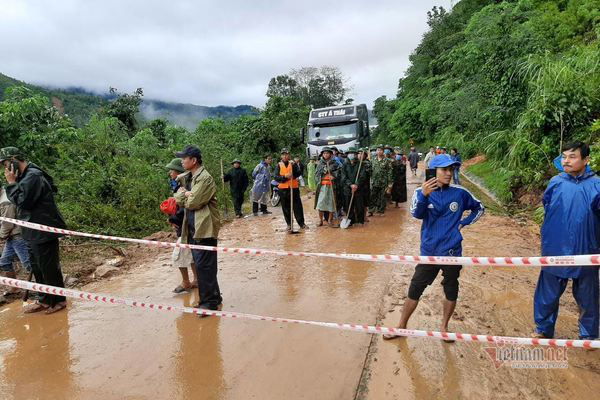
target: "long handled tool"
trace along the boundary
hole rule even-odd
[[[343,229],[347,229],[350,225],[351,221],[350,217],[350,213],[352,209],[353,200],[356,192],[352,192],[351,199],[348,209],[348,213],[346,217],[344,217],[339,226]],[[361,158],[358,169],[355,179],[355,185],[357,184],[363,160],[362,157]],[[362,209],[361,212],[363,212]],[[356,215],[356,210],[355,213]]]
[[[222,159],[220,160],[221,170],[222,186],[223,190],[224,202],[224,217],[226,220],[229,219],[228,202],[225,195],[226,191],[225,187],[224,172],[223,161]]]
[[[327,171],[329,175],[331,178],[331,184],[333,199],[334,210],[332,214],[334,219],[339,219],[338,215],[338,211],[336,203],[336,197],[335,188],[333,180],[333,177],[331,173],[329,165],[329,160],[326,165],[327,165]]]
[[[299,234],[300,232],[294,230],[294,221],[295,217],[294,208],[293,177],[293,163],[291,166],[292,174],[292,176],[289,181],[290,191],[290,219],[291,223],[290,228],[291,226],[289,233],[292,234]]]

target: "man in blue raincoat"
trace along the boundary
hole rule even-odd
[[[552,178],[543,196],[545,216],[541,231],[543,256],[582,255],[600,253],[600,179],[588,167],[590,150],[587,144],[576,142],[566,146],[562,156],[561,165],[564,172]],[[598,266],[569,267],[553,266],[542,267],[534,296],[534,316],[536,327],[533,337],[544,338],[553,338],[559,307],[560,298],[566,288],[569,279],[573,280],[573,295],[580,309],[579,326],[579,335],[581,339],[596,339],[599,335],[599,277]]]

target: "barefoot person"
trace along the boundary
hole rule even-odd
[[[179,294],[190,290],[197,287],[197,282],[196,271],[192,255],[191,250],[182,248],[174,248],[172,255],[173,265],[179,269],[182,279],[181,284],[176,287],[173,292]],[[171,189],[174,194],[178,192],[180,187],[184,186],[183,178],[185,170],[182,165],[182,159],[176,158],[164,167],[169,171],[169,181]],[[177,240],[180,244],[185,211],[184,207],[177,206],[175,214],[170,216],[168,220],[176,229]],[[190,282],[188,268],[192,270],[194,278],[194,282]]]
[[[596,254],[600,253],[600,178],[588,168],[590,149],[588,145],[579,142],[564,146],[561,163],[564,172],[552,178],[543,196],[543,204],[545,212],[544,222],[541,229],[541,248],[542,256],[558,256]],[[573,281],[572,287],[573,295],[580,311],[579,322],[579,338],[584,339],[595,339],[599,337],[599,274],[597,266],[552,266],[541,269],[534,297],[534,318],[536,327],[533,337],[540,338],[553,338],[558,315],[560,298],[567,286],[569,279]]]
[[[415,218],[423,220],[421,231],[421,256],[462,256],[462,236],[460,232],[462,228],[477,221],[485,211],[482,203],[463,187],[451,185],[453,171],[457,164],[449,155],[439,155],[432,160],[430,167],[436,169],[436,177],[424,183],[422,187],[415,190],[411,206],[411,213]],[[415,268],[408,292],[408,296],[404,304],[401,318],[398,327],[402,329],[406,329],[408,321],[415,310],[422,294],[426,287],[432,284],[440,271],[442,271],[443,279],[441,283],[445,294],[441,331],[445,333],[448,329],[448,323],[455,309],[459,288],[459,277],[461,266],[451,265],[441,265],[419,264]],[[399,336],[391,335],[384,335],[384,339],[388,340]],[[464,211],[470,211],[469,215],[463,218]]]
[[[66,229],[66,225],[56,205],[54,197],[57,192],[52,177],[35,165],[27,161],[16,147],[7,147],[0,150],[0,161],[3,165],[6,179],[8,184],[5,189],[7,197],[17,208],[17,215],[20,220],[36,223],[58,228]],[[22,236],[28,243],[31,249],[33,272],[37,283],[64,288],[63,278],[60,265],[59,234],[40,231],[28,228],[22,228]],[[66,308],[66,298],[62,296],[44,293],[38,301],[25,307],[23,312],[30,313],[44,311],[47,315]]]

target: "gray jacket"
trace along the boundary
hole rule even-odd
[[[12,203],[9,200],[4,189],[0,187],[0,217],[16,219],[17,211],[16,206]],[[21,234],[21,227],[5,221],[0,221],[0,240],[5,240],[16,236]]]

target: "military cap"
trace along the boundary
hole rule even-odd
[[[23,155],[18,148],[14,147],[6,147],[1,149],[0,150],[0,162],[11,159],[14,157],[23,157]]]
[[[173,170],[181,173],[185,172],[185,170],[182,165],[182,159],[180,158],[174,158],[164,167],[169,170]]]

